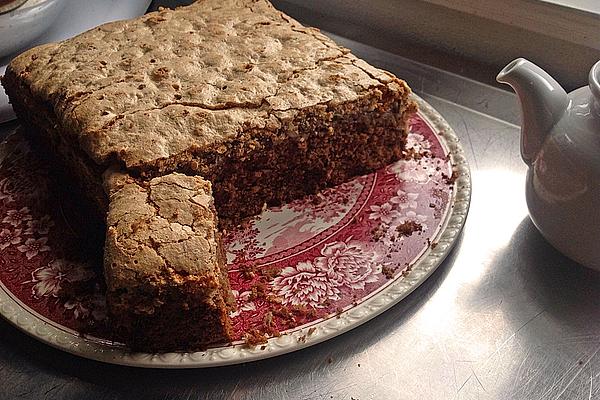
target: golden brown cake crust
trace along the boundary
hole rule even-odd
[[[387,92],[397,93],[397,97],[405,99],[410,91],[404,82],[358,59],[315,29],[305,27],[275,9],[266,0],[201,0],[188,7],[152,13],[137,19],[106,24],[62,43],[46,45],[27,51],[11,62],[8,73],[17,76],[33,95],[50,106],[64,130],[74,135],[83,149],[98,165],[120,160],[128,167],[138,167],[185,153],[219,148],[220,144],[236,138],[242,131],[263,130],[275,131],[293,120],[300,110],[321,105],[330,107]]]

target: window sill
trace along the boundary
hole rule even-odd
[[[600,2],[585,1],[547,0],[505,0],[501,1],[493,0],[421,0],[426,2],[471,15],[496,21],[505,24],[549,36],[594,49],[600,50]]]
[[[518,56],[527,58],[544,68],[568,89],[573,89],[586,84],[589,69],[600,57],[600,15],[589,9],[567,7],[562,4],[565,0],[356,0],[272,0],[276,6],[304,23],[347,38],[484,82],[493,83],[496,72]],[[583,3],[590,0],[568,0]]]

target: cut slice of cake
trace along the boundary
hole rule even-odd
[[[204,0],[176,10],[164,10],[132,20],[107,24],[60,43],[41,46],[25,52],[11,62],[3,81],[16,112],[23,121],[36,128],[43,140],[59,154],[80,183],[102,208],[106,207],[98,171],[113,163],[118,163],[134,175],[149,178],[173,172],[201,175],[212,182],[217,209],[222,220],[233,221],[259,213],[265,204],[274,206],[382,167],[400,158],[404,149],[408,117],[415,109],[408,86],[391,74],[370,66],[313,28],[307,28],[277,10],[266,0]]]
[[[105,247],[104,264],[107,287],[107,304],[117,337],[135,350],[153,351],[192,350],[202,349],[212,344],[230,342],[231,330],[228,313],[233,300],[228,281],[224,255],[217,227],[217,218],[213,203],[210,183],[200,178],[173,173],[144,182],[138,181],[123,173],[107,172],[105,184],[110,200],[107,218],[107,233]]]

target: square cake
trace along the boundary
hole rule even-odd
[[[161,10],[136,19],[106,24],[60,43],[48,44],[26,51],[11,62],[2,80],[14,109],[34,141],[55,156],[69,176],[103,217],[109,211],[107,253],[111,244],[114,193],[102,185],[106,171],[121,171],[146,191],[150,182],[177,173],[210,181],[221,228],[232,226],[268,207],[307,195],[382,167],[404,156],[408,118],[416,109],[407,84],[389,73],[372,67],[313,28],[305,27],[274,8],[267,0],[200,0],[189,6],[171,10]],[[117,290],[110,292],[113,316],[124,292]],[[176,308],[185,306],[175,301],[170,318],[177,318]],[[124,265],[127,257],[137,257],[131,250],[116,265]],[[191,347],[202,346],[203,339],[191,340]],[[138,343],[151,347],[151,340],[134,339]],[[105,265],[107,278],[110,283],[111,263]],[[149,299],[155,292],[139,291]],[[122,204],[134,207],[138,201]]]

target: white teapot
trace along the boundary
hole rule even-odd
[[[544,237],[557,249],[567,256],[585,266],[600,270],[600,61],[594,65],[589,74],[589,86],[580,88],[568,94],[548,73],[526,59],[519,58],[506,66],[497,76],[497,81],[511,85],[519,97],[522,113],[521,144],[521,156],[529,167],[526,186],[526,198],[531,219]]]

